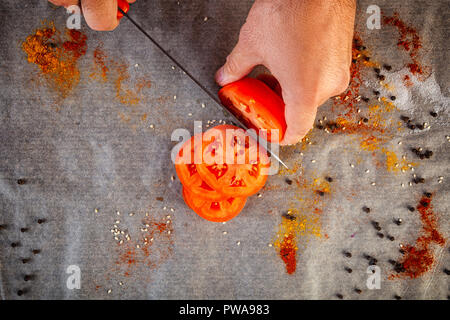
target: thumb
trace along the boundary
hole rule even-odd
[[[260,60],[256,54],[250,50],[250,46],[244,44],[244,40],[240,39],[235,47],[232,51],[228,56],[225,63],[216,73],[215,78],[217,83],[221,86],[225,85],[238,80],[242,78],[248,74],[256,65],[260,64]]]
[[[119,22],[117,17],[118,9],[118,0],[83,0],[82,5],[83,15],[87,23],[91,29],[99,31],[109,31],[114,29],[118,26]]]
[[[313,127],[316,115],[318,104],[315,103],[313,99],[305,99],[300,96],[298,92],[296,94],[294,90],[290,91],[288,89],[283,91],[283,98],[285,102],[285,116],[287,127],[283,140],[279,143],[282,145],[288,145],[295,144],[301,141],[302,139],[309,131]],[[283,89],[287,87],[282,85]]]

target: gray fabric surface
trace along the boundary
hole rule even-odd
[[[89,30],[83,21],[82,31],[88,35],[88,53],[78,61],[82,79],[67,98],[55,105],[55,93],[37,81],[38,67],[27,62],[20,44],[46,19],[63,29],[67,16],[63,9],[52,8],[46,1],[8,1],[0,3],[0,138],[0,223],[9,226],[0,232],[0,298],[5,299],[78,299],[82,298],[159,299],[334,299],[339,292],[347,299],[391,299],[397,294],[406,299],[448,299],[448,277],[442,270],[450,267],[448,245],[433,248],[437,259],[432,270],[419,279],[388,280],[392,267],[387,260],[399,258],[399,243],[414,243],[420,229],[419,215],[405,210],[407,204],[416,204],[424,190],[433,192],[433,206],[440,219],[439,230],[448,238],[449,186],[448,98],[449,90],[448,57],[449,1],[377,1],[385,14],[399,13],[402,19],[416,28],[424,41],[423,60],[433,68],[430,78],[408,89],[395,103],[400,110],[391,114],[397,118],[401,113],[432,124],[428,131],[397,131],[388,145],[399,155],[407,154],[408,158],[420,163],[414,172],[426,179],[425,184],[407,186],[414,173],[392,173],[376,165],[372,153],[361,151],[353,136],[328,134],[315,128],[311,137],[313,143],[302,151],[300,146],[284,148],[280,154],[291,168],[302,162],[303,170],[290,175],[293,180],[302,173],[307,180],[328,175],[334,177],[332,196],[321,200],[320,226],[322,237],[306,236],[299,237],[298,265],[295,274],[288,276],[275,248],[269,246],[276,236],[283,212],[297,205],[299,189],[285,183],[286,175],[271,176],[261,197],[251,197],[239,217],[226,224],[214,224],[201,219],[188,209],[182,200],[180,182],[170,180],[175,171],[170,161],[171,133],[175,128],[193,129],[193,120],[224,119],[221,111],[215,108],[207,96],[180,72],[125,19],[114,32],[101,33]],[[217,90],[213,75],[235,43],[252,1],[159,1],[137,1],[129,13],[211,90]],[[154,265],[138,264],[124,277],[124,266],[115,266],[119,252],[110,230],[119,218],[121,227],[137,237],[146,213],[158,220],[170,215],[173,228],[171,236],[156,237],[150,258]],[[112,84],[91,81],[88,76],[92,67],[92,52],[100,41],[108,55],[124,61],[129,68],[132,82],[146,74],[153,84],[137,106],[124,106],[115,99]],[[381,30],[368,30],[365,26],[369,1],[358,1],[357,29],[375,60],[394,66],[388,76],[400,92],[402,85],[397,76],[409,58],[395,46],[399,34],[391,27],[383,26]],[[364,253],[376,257],[382,273],[381,290],[369,290],[365,287],[367,262]],[[66,267],[77,264],[81,270],[81,290],[69,290],[66,286]],[[417,146],[429,148],[435,153],[430,160],[416,160],[409,149]],[[395,235],[395,241],[379,239],[369,221],[377,220],[385,232]],[[371,72],[366,72],[362,91],[369,92],[378,87]],[[333,118],[332,100],[320,108],[318,117]],[[373,210],[363,217],[361,209],[365,204]],[[32,282],[22,280],[27,273],[37,276]],[[405,222],[399,227],[391,222],[399,216]],[[432,108],[440,113],[436,119],[427,115]],[[143,124],[138,116],[147,113],[149,119]],[[342,250],[352,251],[352,258],[343,257]],[[130,122],[120,120],[120,114],[130,115]],[[38,256],[30,253],[35,248],[43,250]],[[359,295],[352,290],[356,286],[364,290]],[[19,259],[33,257],[26,265]],[[351,275],[344,270],[345,265],[353,269]],[[25,289],[26,294],[18,296],[16,291]],[[24,186],[17,183],[20,178],[26,179]],[[12,248],[12,242],[20,242],[20,247]],[[29,232],[19,232],[26,226]],[[44,217],[45,223],[36,223]]]

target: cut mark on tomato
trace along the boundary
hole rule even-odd
[[[209,191],[213,191],[215,190],[208,185],[208,184],[203,181],[202,180],[200,187]]]
[[[233,187],[245,187],[246,185],[243,179],[240,179],[235,176],[233,176],[231,180],[231,184],[229,184]]]
[[[220,179],[226,172],[228,170],[228,166],[227,164],[223,164],[219,165],[220,164],[215,164],[211,166],[208,166],[208,170],[217,178],[215,179]]]
[[[188,165],[187,166],[191,177],[192,176],[194,175],[197,174],[197,170],[195,164],[190,164]]]

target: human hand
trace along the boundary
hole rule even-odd
[[[118,11],[118,3],[123,2],[133,3],[137,0],[82,0],[81,3],[82,12],[86,22],[91,29],[99,31],[109,31],[115,29],[119,24],[119,19],[117,15]],[[68,7],[72,5],[79,5],[80,1],[78,0],[47,0],[56,5],[61,6]]]
[[[228,57],[225,64],[216,72],[216,81],[222,86],[240,79],[246,75],[257,65],[265,65],[281,85],[283,99],[285,103],[285,116],[287,128],[282,144],[294,144],[300,141],[314,125],[317,108],[329,98],[339,94],[347,88],[350,79],[349,70],[351,63],[351,56],[356,0],[255,0],[245,23],[241,29],[238,43]]]

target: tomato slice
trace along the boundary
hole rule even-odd
[[[267,179],[268,170],[270,166],[270,161],[267,155],[267,151],[258,145],[254,139],[246,134],[242,129],[231,125],[219,125],[203,133],[202,148],[199,147],[195,148],[196,157],[198,157],[197,153],[201,152],[202,162],[196,165],[197,171],[200,176],[207,184],[220,193],[232,197],[246,197],[257,193],[264,185]]]
[[[194,157],[195,141],[201,141],[201,134],[193,137],[184,143],[177,155],[175,162],[175,169],[180,180],[184,187],[189,189],[193,195],[197,197],[210,200],[219,201],[227,198],[227,196],[216,191],[207,184],[200,176],[197,171],[197,167],[194,163]],[[195,137],[200,137],[200,139],[195,139]]]
[[[246,77],[223,87],[219,92],[219,97],[224,106],[225,106],[248,127],[259,131],[260,136],[271,142],[278,142],[282,140],[284,136],[287,127],[284,114],[285,110],[285,105],[281,97],[271,89],[262,81],[252,78]],[[278,136],[273,134],[272,129],[278,129]]]
[[[241,212],[245,205],[246,201],[246,197],[231,198],[233,197],[220,201],[213,201],[196,197],[189,189],[183,187],[183,197],[187,205],[195,212],[201,217],[209,221],[216,222],[223,222],[228,221],[237,216]]]

